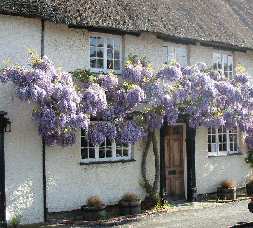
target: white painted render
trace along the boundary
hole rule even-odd
[[[70,148],[54,147],[46,147],[47,193],[49,211],[59,211],[76,209],[83,205],[88,197],[94,195],[100,195],[107,204],[115,204],[123,194],[130,191],[144,197],[144,192],[139,183],[141,179],[141,156],[143,148],[143,141],[134,146],[134,162],[107,164],[80,165],[80,137],[77,137],[77,143]],[[12,123],[12,132],[6,135],[6,169],[7,203],[8,215],[19,212],[23,215],[23,223],[39,222],[43,220],[42,179],[41,141],[37,131],[37,127],[31,119],[31,106],[20,102],[15,97],[13,89],[0,85],[0,109],[7,111]],[[237,155],[226,157],[207,158],[207,133],[205,128],[197,129],[196,146],[196,172],[198,193],[212,192],[224,178],[235,179],[241,184],[245,182],[245,177],[249,174],[250,170],[244,159],[245,155]],[[45,54],[60,67],[69,71],[79,68],[89,68],[89,32],[81,29],[70,29],[66,26],[45,22]],[[9,57],[14,63],[26,64],[27,48],[32,48],[40,52],[41,26],[40,21],[36,19],[29,19],[20,17],[0,16],[0,62]],[[156,38],[154,34],[144,33],[140,36],[127,35],[123,36],[123,57],[127,58],[128,54],[135,54],[141,56],[145,55],[157,69],[163,61],[162,47],[166,42]],[[204,62],[211,64],[214,49],[197,45],[188,45],[189,64]],[[253,56],[251,52],[244,53],[234,52],[235,61],[245,66],[253,76]],[[154,157],[149,152],[148,163],[148,175],[151,180],[154,176]],[[21,209],[13,212],[16,205],[20,205]]]
[[[196,140],[196,179],[198,195],[199,194],[216,192],[217,188],[223,181],[232,179],[236,181],[239,188],[245,186],[246,182],[252,173],[252,169],[245,163],[245,159],[247,150],[242,142],[243,140],[243,135],[241,135],[240,140],[240,155],[221,156],[215,157],[208,157],[208,152],[207,141],[208,141],[206,128],[200,127],[202,128],[197,129]]]
[[[42,163],[41,140],[37,132],[37,127],[31,121],[31,106],[25,103],[22,103],[16,98],[14,88],[10,85],[4,85],[0,84],[0,110],[6,111],[12,123],[12,129],[11,133],[6,133],[5,148],[6,174],[6,187],[7,209],[7,218],[9,219],[15,215],[22,215],[22,223],[33,223],[43,221],[43,209],[42,186]],[[38,51],[40,50],[40,20],[20,18],[7,16],[0,16],[0,64],[8,57],[13,62],[21,64],[26,64],[27,56],[27,48],[32,48]]]

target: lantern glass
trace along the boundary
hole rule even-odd
[[[5,130],[5,132],[9,132],[7,133],[11,132],[11,122],[8,120],[7,119]]]

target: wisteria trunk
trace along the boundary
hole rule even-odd
[[[159,176],[159,169],[160,171],[159,162],[159,153],[158,149],[156,136],[154,131],[149,131],[148,133],[146,142],[145,147],[143,152],[142,161],[142,175],[144,183],[144,185],[148,193],[153,195],[157,193],[158,192]],[[151,143],[152,141],[153,147],[153,151],[155,159],[155,176],[154,180],[153,185],[150,184],[147,177],[147,170],[146,165],[147,157]]]

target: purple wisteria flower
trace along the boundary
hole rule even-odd
[[[118,141],[121,143],[126,144],[134,144],[144,137],[145,135],[144,129],[136,124],[134,121],[127,121],[127,122],[118,127],[117,140]]]
[[[144,100],[145,98],[145,94],[141,87],[137,86],[135,86],[135,87],[129,90],[127,94],[127,98],[128,104],[132,107],[138,104]]]
[[[169,81],[174,81],[178,80],[182,77],[182,73],[180,68],[175,66],[166,66],[166,67],[159,71],[157,75],[158,79],[159,78],[165,79]]]

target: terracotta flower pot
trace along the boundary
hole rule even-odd
[[[106,215],[106,205],[102,205],[101,207],[97,208],[98,207],[85,206],[81,207],[81,209],[84,213],[83,214],[83,219],[86,220],[90,221],[94,221],[104,218]]]
[[[121,200],[119,203],[119,205],[120,211],[122,215],[132,215],[141,213],[141,200],[135,201],[129,201]]]
[[[236,188],[230,188],[218,187],[217,190],[217,198],[223,200],[236,200]]]

